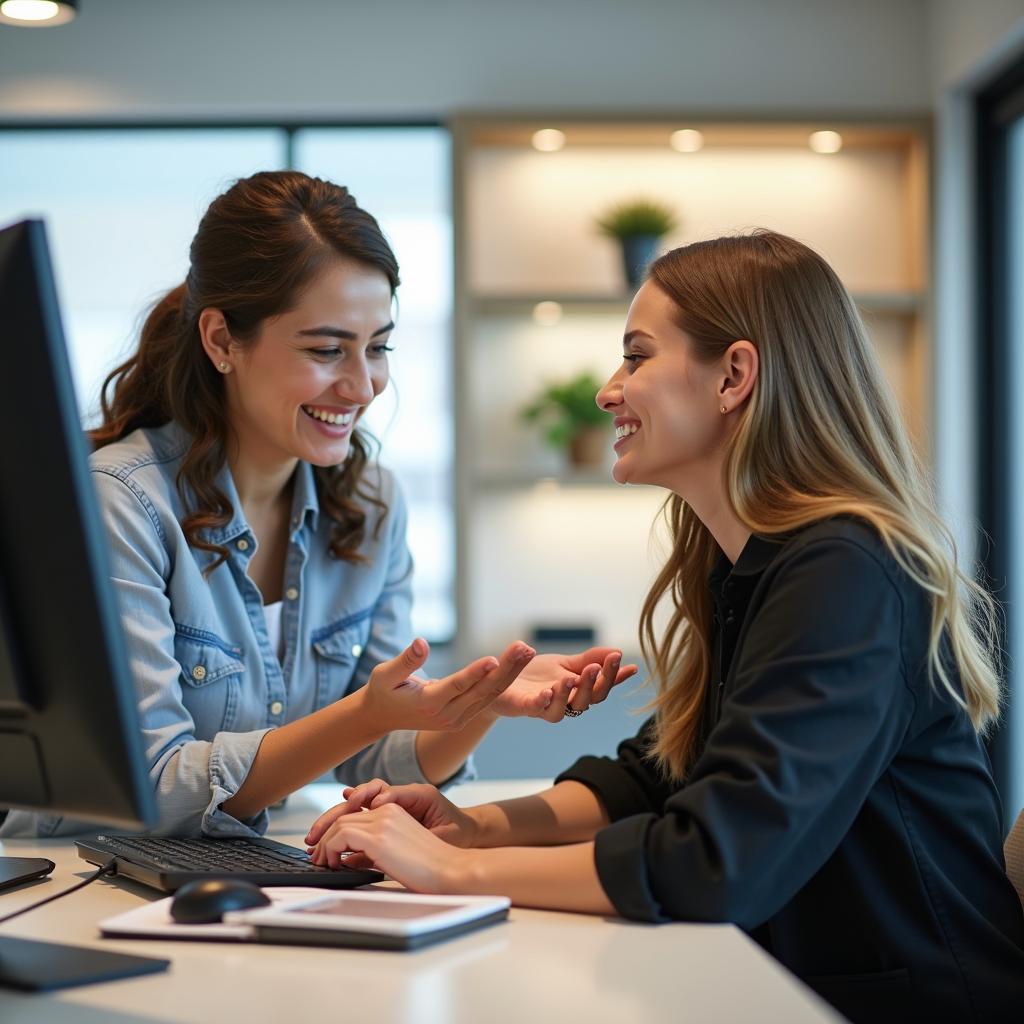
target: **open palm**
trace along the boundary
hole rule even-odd
[[[581,711],[606,699],[612,688],[637,673],[637,665],[621,665],[621,651],[608,647],[595,647],[574,655],[548,653],[535,656],[512,683],[490,706],[490,710],[505,717],[540,717],[553,722],[561,720],[571,699],[573,709]]]

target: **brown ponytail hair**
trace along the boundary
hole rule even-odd
[[[375,219],[358,206],[346,188],[294,171],[260,172],[237,182],[209,206],[190,246],[190,266],[186,280],[157,302],[144,322],[137,351],[106,378],[101,393],[102,424],[88,435],[96,449],[119,440],[136,429],[159,427],[173,420],[192,437],[175,483],[188,513],[181,523],[190,546],[218,555],[207,574],[227,558],[227,549],[204,540],[202,531],[229,523],[234,509],[215,481],[225,462],[228,429],[222,380],[203,350],[197,321],[204,308],[220,308],[236,341],[253,341],[265,320],[291,310],[303,289],[325,268],[342,257],[384,272],[394,293],[399,284],[398,264]],[[339,466],[313,468],[322,508],[335,522],[329,549],[334,556],[350,562],[363,561],[359,551],[365,532],[366,511],[355,499],[360,498],[387,512],[386,505],[362,478],[371,452],[371,439],[358,427],[352,434],[349,458]]]

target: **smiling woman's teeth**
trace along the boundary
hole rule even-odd
[[[347,425],[351,423],[354,414],[351,412],[343,414],[335,414],[313,408],[314,407],[302,406],[303,410],[312,417],[330,424],[341,425]]]
[[[633,423],[631,424],[625,424],[615,427],[615,437],[617,441],[636,432],[639,428],[638,424]]]

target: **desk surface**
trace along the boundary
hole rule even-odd
[[[134,883],[101,879],[80,891],[1,926],[2,934],[164,957],[174,961],[168,973],[77,988],[42,996],[0,990],[0,1018],[7,1024],[46,1021],[50,1024],[126,1024],[130,1021],[195,1022],[339,1020],[354,1024],[494,1024],[580,1020],[587,1024],[677,1021],[833,1022],[841,1019],[735,927],[727,925],[645,925],[589,916],[512,908],[509,922],[413,953],[216,943],[100,939],[95,923],[160,895]],[[58,865],[50,880],[0,895],[0,916],[67,887],[88,872],[67,840],[0,842],[0,853],[13,856],[46,856]],[[312,786],[291,798],[273,817],[270,835],[298,845],[310,820],[337,799],[338,787]],[[464,805],[536,791],[543,783],[475,782],[449,794]]]

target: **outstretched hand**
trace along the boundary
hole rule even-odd
[[[605,700],[613,687],[633,676],[639,669],[635,664],[621,665],[621,651],[608,647],[594,647],[575,655],[555,654],[538,655],[525,665],[511,684],[489,706],[494,713],[507,717],[531,716],[557,723],[565,715],[567,706],[576,711],[584,711],[590,706]]]
[[[445,677],[433,681],[414,674],[427,660],[430,648],[424,639],[418,638],[397,656],[376,666],[371,673],[363,695],[365,712],[381,732],[403,729],[450,731],[460,730],[471,718],[490,705],[512,683],[534,656],[534,650],[522,642],[510,645],[500,658],[484,657]]]

